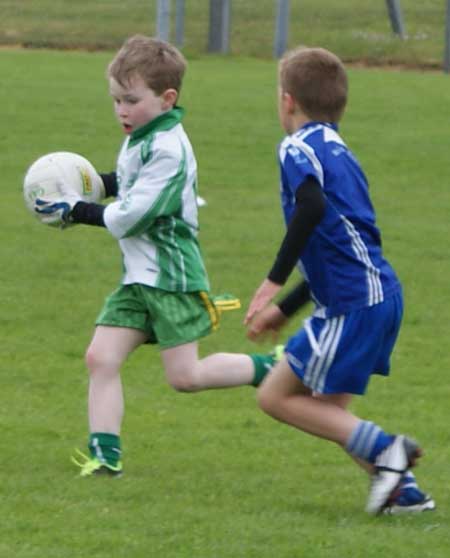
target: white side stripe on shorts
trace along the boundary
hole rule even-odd
[[[308,318],[304,320],[304,328],[307,334],[309,342],[312,348],[314,353],[319,357],[322,355],[321,350],[312,330],[311,323],[312,318]]]
[[[342,333],[345,320],[345,316],[339,316],[328,319],[320,334],[318,341],[319,350],[319,354],[314,350],[307,366],[304,378],[305,384],[314,391],[321,393],[323,389],[328,371],[332,364],[335,356]]]

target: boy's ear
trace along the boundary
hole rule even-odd
[[[295,112],[297,104],[291,94],[287,92],[282,92],[283,98],[283,102],[286,109],[289,114]]]
[[[169,109],[175,105],[178,97],[178,91],[174,89],[170,88],[170,89],[165,90],[162,95],[163,101],[163,107],[164,111]]]

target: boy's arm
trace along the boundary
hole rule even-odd
[[[105,189],[105,198],[112,197],[117,197],[118,193],[118,189],[117,176],[115,171],[108,173],[100,173],[101,178]]]
[[[306,245],[308,240],[314,229],[324,216],[326,203],[320,184],[313,177],[308,177],[297,190],[296,195],[296,209],[288,226],[287,231],[271,270],[268,275],[269,280],[280,285],[285,283],[297,262]]]
[[[245,320],[247,325],[255,315],[267,306],[285,283],[305,247],[308,240],[314,229],[325,215],[326,201],[319,183],[313,178],[308,176],[296,190],[296,209],[289,224],[288,228],[274,263],[267,277],[256,292],[250,304]],[[290,316],[303,304],[307,285],[298,289],[297,288],[280,302]]]
[[[103,215],[106,207],[101,204],[85,202],[81,200],[79,196],[73,194],[68,188],[65,193],[65,186],[63,183],[60,187],[63,195],[61,201],[55,203],[36,200],[37,206],[36,211],[40,213],[60,213],[63,228],[71,223],[79,223],[105,227]],[[102,179],[105,191],[105,197],[117,196],[118,190],[117,178],[115,172],[99,174]]]
[[[309,176],[297,191],[297,208],[289,225],[285,236],[271,270],[268,275],[268,279],[277,284],[284,284],[292,271],[312,232],[325,213],[325,200],[319,183]],[[287,294],[277,305],[286,317],[290,317],[310,300],[310,290],[307,281],[302,281]]]
[[[74,206],[69,215],[68,221],[74,223],[85,224],[105,227],[104,216],[105,206],[101,204],[84,202],[85,201],[79,201]]]
[[[64,191],[64,185],[61,185],[62,199],[57,203],[46,203],[44,208],[37,208],[38,212],[59,212],[64,226],[74,223],[78,223],[106,227],[117,238],[122,238],[140,232],[140,228],[148,227],[149,222],[154,220],[166,211],[173,211],[173,206],[180,203],[182,193],[174,194],[173,182],[176,182],[181,159],[177,154],[163,148],[154,151],[151,160],[141,168],[139,176],[124,200],[117,200],[106,206],[101,204],[84,202],[71,194],[70,190]],[[117,179],[115,173],[101,175],[104,183],[106,196],[117,194]]]
[[[74,223],[79,223],[105,227],[103,215],[104,214],[105,206],[101,204],[78,201],[75,205],[70,213],[70,221]],[[100,173],[105,189],[105,198],[112,197],[117,197],[118,191],[118,186],[116,172],[109,173]]]
[[[279,303],[271,303],[264,307],[260,312],[256,313],[250,321],[245,321],[248,325],[247,336],[252,340],[257,340],[260,336],[270,332],[275,340],[280,331],[288,321],[291,316],[301,307],[310,300],[310,290],[307,282],[303,281],[296,287]]]
[[[276,303],[276,304],[286,318],[288,318],[295,314],[298,310],[311,300],[310,290],[309,285],[307,281],[301,281],[298,285],[291,290],[281,301]]]
[[[160,138],[160,145],[153,145],[150,159],[140,168],[137,178],[122,199],[113,202],[106,206],[103,216],[104,222],[110,233],[117,239],[121,239],[137,235],[149,230],[158,219],[176,215],[182,205],[183,189],[187,180],[186,176],[187,168],[185,151],[182,145],[170,143],[170,138]]]

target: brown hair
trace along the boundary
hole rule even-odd
[[[106,76],[114,78],[121,86],[127,85],[132,77],[137,74],[142,78],[148,87],[154,91],[157,95],[161,95],[165,90],[173,88],[180,93],[182,82],[186,67],[186,61],[178,49],[165,41],[140,35],[135,35],[126,40],[109,65]]]
[[[347,100],[348,84],[346,72],[342,62],[338,57],[329,51],[321,48],[310,48],[300,47],[286,53],[282,58],[279,65],[279,80],[282,91],[289,93],[308,117],[314,120],[330,122],[338,122],[343,114]]]

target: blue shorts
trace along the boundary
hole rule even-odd
[[[287,359],[292,369],[305,386],[318,393],[341,393],[364,394],[372,373],[388,376],[390,368],[390,358],[399,332],[403,311],[402,293],[398,293],[381,303],[351,312],[347,314],[329,318],[309,317],[304,323],[304,327],[296,334],[289,339],[285,349]]]

